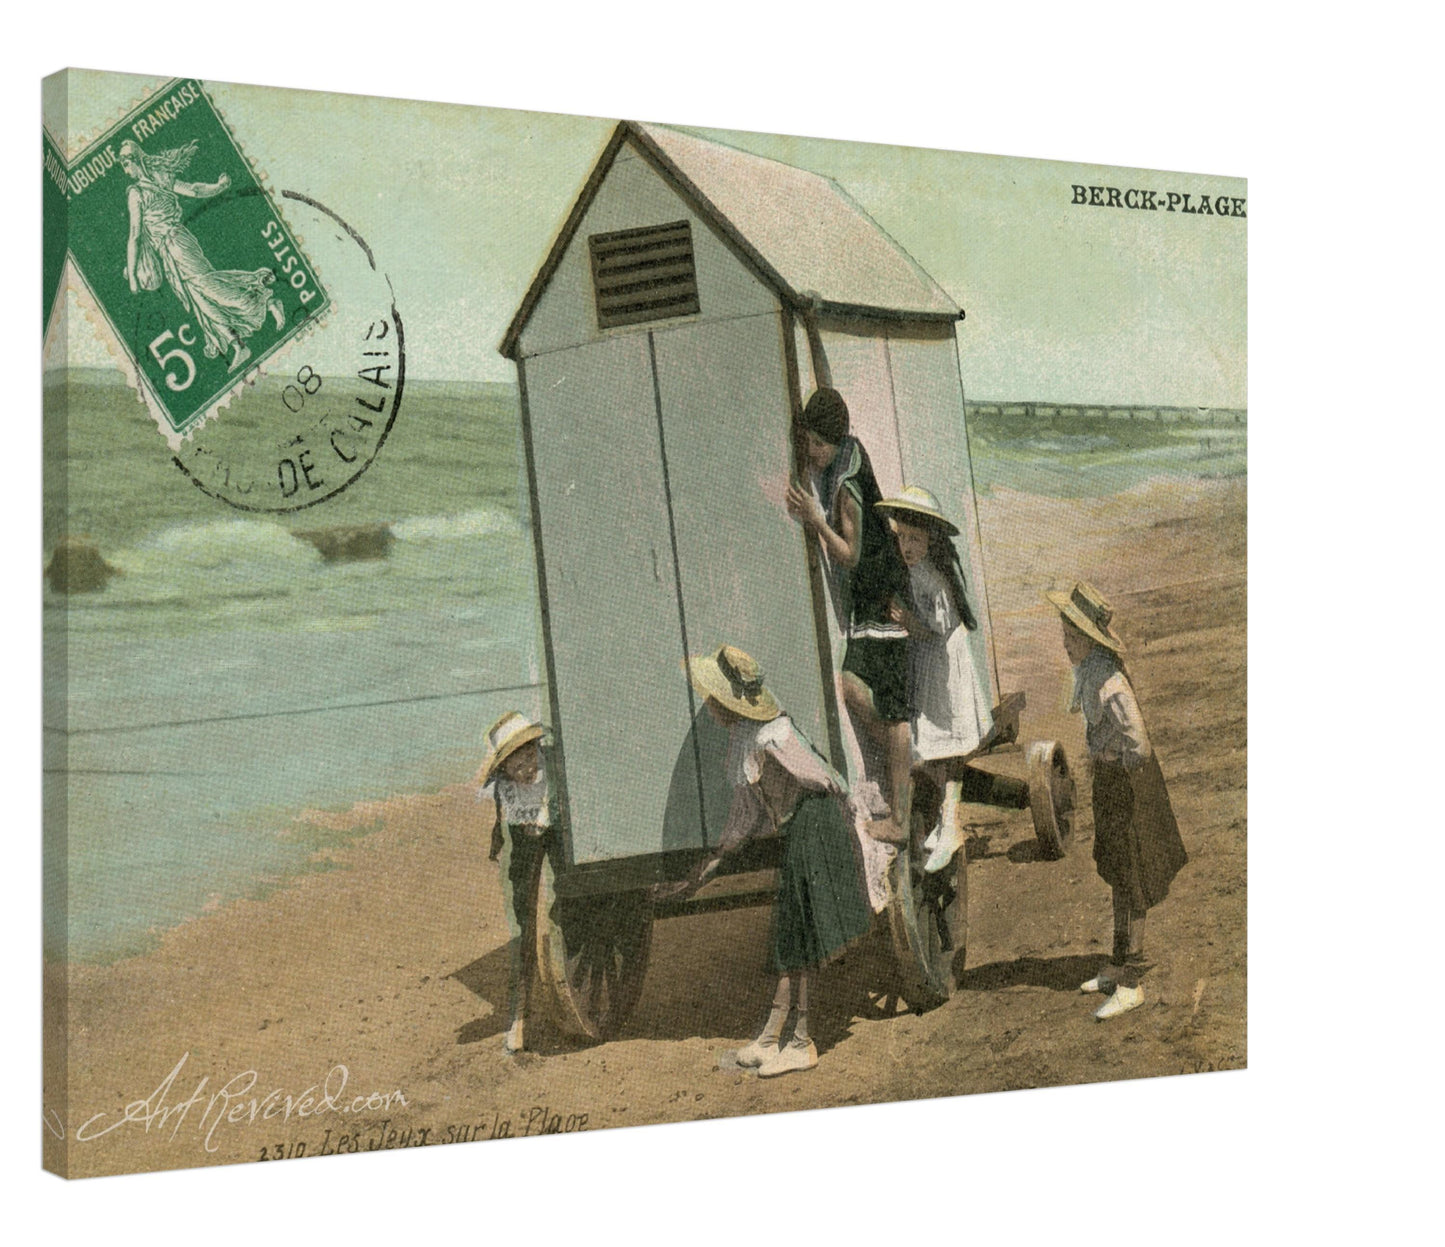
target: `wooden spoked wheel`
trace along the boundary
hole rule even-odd
[[[1031,744],[1028,755],[1028,777],[1030,809],[1041,853],[1047,859],[1056,860],[1065,856],[1072,833],[1072,824],[1075,801],[1075,784],[1061,745],[1055,741],[1039,741]]]
[[[551,862],[543,865],[538,882],[537,971],[539,990],[553,1019],[562,1031],[577,1038],[600,1040],[614,1036],[629,1017],[640,995],[650,953],[653,917],[652,904],[647,891],[632,891],[570,897],[557,895]]]
[[[955,990],[955,974],[962,972],[966,950],[968,897],[966,851],[962,846],[944,869],[930,874],[922,869],[930,854],[922,845],[938,818],[942,798],[935,785],[916,775],[910,845],[901,848],[890,868],[890,897],[885,914],[900,978],[901,996],[917,1012],[945,1003]]]

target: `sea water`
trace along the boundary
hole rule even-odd
[[[512,386],[408,381],[402,412],[376,462],[348,491],[310,510],[286,515],[244,514],[202,493],[177,469],[145,408],[119,378],[102,371],[74,369],[48,377],[45,399],[53,415],[64,407],[65,473],[47,480],[44,527],[46,557],[63,535],[89,538],[119,573],[100,591],[65,595],[46,590],[46,809],[52,839],[46,883],[46,951],[52,957],[103,962],[143,951],[164,930],[237,897],[261,894],[302,872],[328,868],[336,837],[302,814],[466,781],[480,763],[482,731],[506,709],[541,714],[539,620],[520,457],[518,396]],[[1069,497],[1119,492],[1153,476],[1216,476],[1244,472],[1243,424],[1171,426],[1082,417],[1036,421],[995,417],[970,422],[976,485]],[[383,558],[331,563],[298,531],[355,524],[387,524],[395,540]]]
[[[47,585],[46,799],[49,825],[65,836],[50,860],[66,864],[46,879],[46,948],[51,956],[103,961],[142,950],[166,927],[302,871],[327,867],[325,834],[297,815],[467,780],[481,760],[483,730],[508,708],[540,714],[536,604],[530,539],[521,502],[517,401],[512,388],[407,383],[404,408],[379,458],[350,490],[316,508],[288,515],[243,514],[201,493],[173,463],[162,438],[132,391],[101,374],[72,371],[63,391],[52,378],[45,398],[66,404],[68,441],[66,488],[46,491],[46,556],[63,534],[88,537],[119,572],[101,591],[57,595]],[[332,563],[296,532],[326,526],[385,523],[395,539],[384,558]]]

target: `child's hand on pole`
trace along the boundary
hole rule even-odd
[[[788,513],[793,519],[806,527],[817,528],[824,520],[822,509],[815,497],[791,482],[786,490],[785,503]]]

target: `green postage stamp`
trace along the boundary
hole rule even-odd
[[[200,82],[179,79],[141,104],[67,162],[47,135],[45,140],[46,214],[65,213],[65,230],[47,230],[48,237],[66,237],[77,273],[130,361],[163,430],[183,435],[216,408],[255,369],[307,329],[329,306],[321,280]],[[58,290],[63,259],[46,252],[46,293]]]

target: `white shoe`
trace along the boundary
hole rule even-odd
[[[964,834],[955,821],[950,821],[941,831],[930,855],[924,865],[924,872],[933,873],[944,869],[965,846]]]
[[[1081,984],[1079,991],[1086,994],[1097,993],[1111,993],[1115,986],[1114,980],[1101,970],[1095,977]]]
[[[800,1045],[795,1038],[785,1046],[777,1050],[776,1054],[759,1068],[759,1078],[774,1077],[791,1072],[807,1070],[817,1066],[818,1059],[815,1044],[810,1040]]]
[[[1144,994],[1142,988],[1130,988],[1119,985],[1114,993],[1093,1015],[1099,1020],[1107,1020],[1138,1007],[1144,1003]]]
[[[512,1023],[504,1037],[504,1049],[508,1055],[514,1055],[524,1050],[524,1023],[519,1020]]]
[[[922,846],[924,850],[931,851],[937,843],[941,830],[941,823],[934,826],[928,834],[924,841]]]
[[[779,1044],[777,1039],[764,1036],[760,1036],[738,1051],[735,1056],[736,1063],[743,1068],[756,1068],[765,1064],[779,1053]]]

